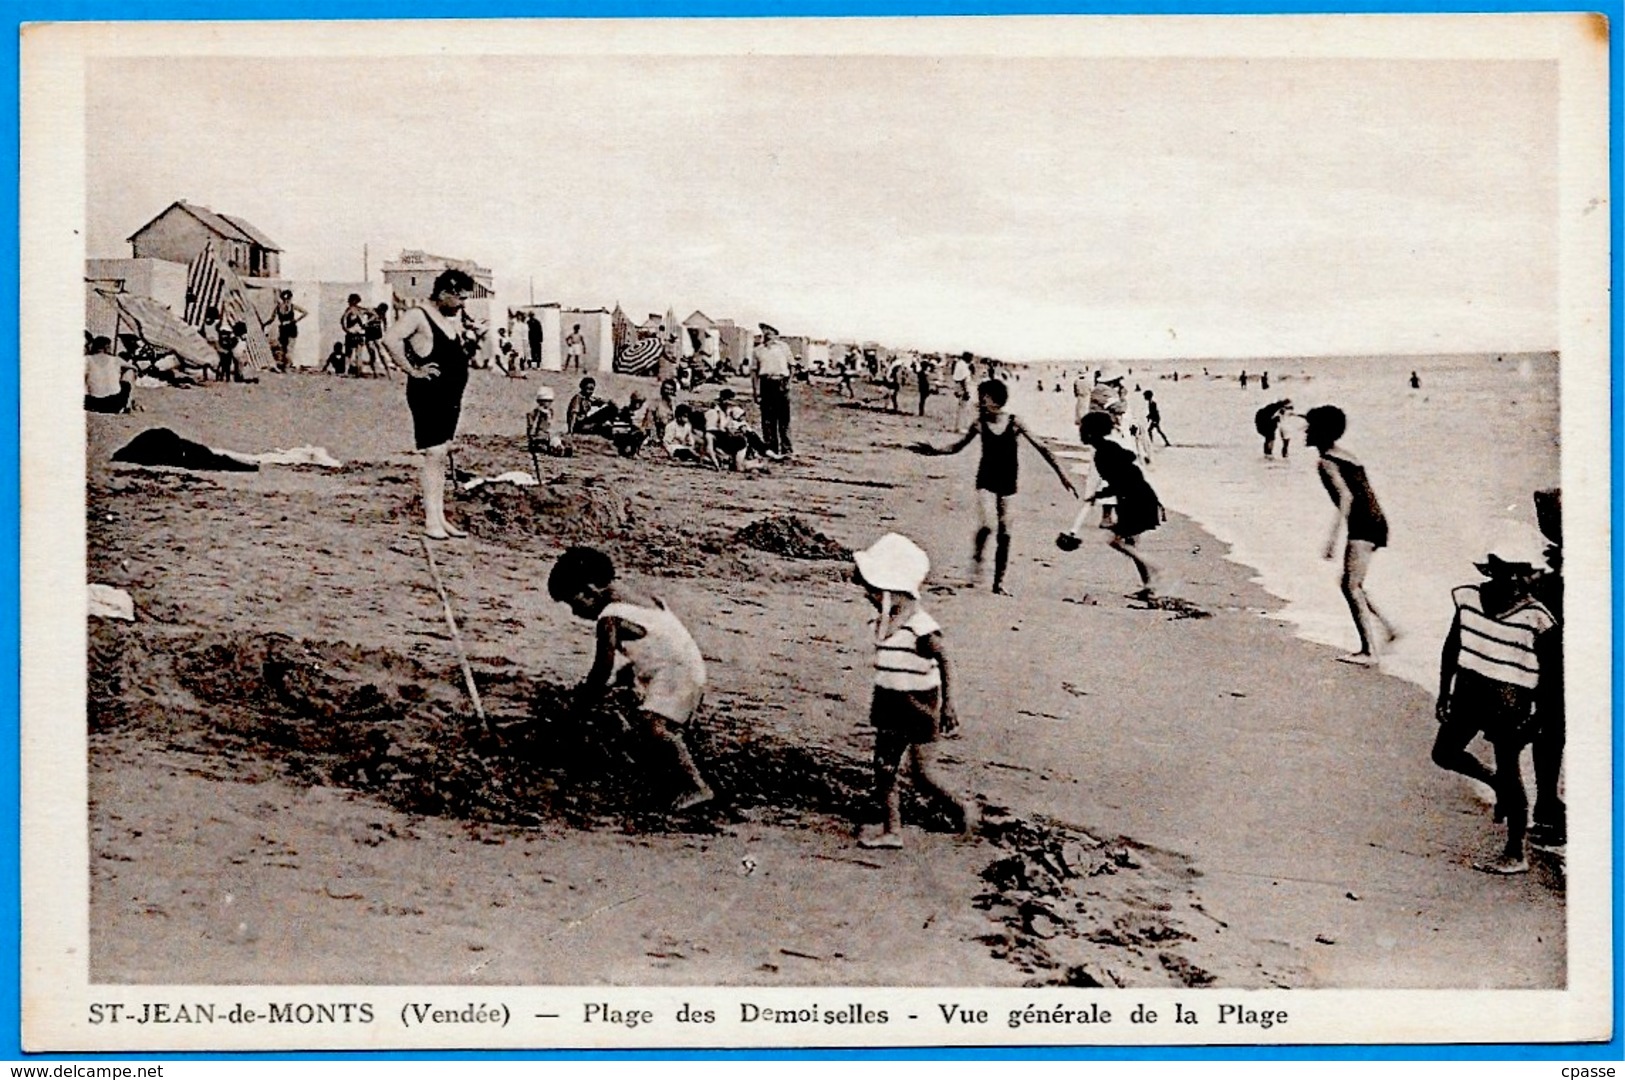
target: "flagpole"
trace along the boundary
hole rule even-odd
[[[363,248],[363,282],[370,282],[370,269],[368,245],[364,243]]]

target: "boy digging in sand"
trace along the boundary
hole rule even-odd
[[[1452,590],[1456,613],[1442,651],[1437,716],[1440,726],[1432,752],[1433,763],[1489,785],[1496,793],[1495,819],[1507,821],[1506,845],[1498,861],[1473,863],[1476,870],[1505,875],[1528,871],[1524,847],[1529,805],[1518,763],[1522,750],[1533,735],[1535,694],[1540,680],[1544,639],[1556,628],[1556,619],[1533,595],[1544,544],[1531,527],[1507,522],[1487,549],[1484,561],[1475,565],[1487,580]],[[1495,768],[1490,771],[1466,746],[1480,731],[1494,748]]]
[[[712,800],[713,792],[703,780],[680,733],[700,704],[705,686],[705,665],[700,651],[686,628],[662,601],[616,582],[613,564],[608,555],[589,547],[570,547],[559,557],[548,578],[549,596],[568,605],[576,617],[597,622],[597,651],[592,667],[581,685],[578,700],[600,693],[618,677],[631,681],[640,704],[636,719],[638,730],[667,762],[672,773],[680,773],[685,786],[672,805],[672,811],[686,810]]]
[[[1004,584],[1010,549],[1011,498],[1017,491],[1020,438],[1025,437],[1052,468],[1067,491],[1076,497],[1077,489],[1051,451],[1033,437],[1014,414],[1003,412],[1008,399],[1008,387],[1000,380],[988,379],[978,386],[978,416],[972,426],[951,446],[939,449],[929,442],[918,442],[909,448],[922,455],[956,454],[980,436],[981,455],[976,478],[980,520],[974,543],[973,559],[978,578],[983,565],[986,542],[997,529],[992,592],[1007,596]]]
[[[957,730],[957,719],[950,695],[950,671],[939,626],[919,604],[918,595],[930,565],[926,553],[906,537],[891,532],[854,556],[856,582],[863,586],[877,613],[875,623],[875,679],[870,715],[875,731],[874,765],[877,797],[882,813],[882,832],[877,836],[860,837],[858,845],[868,848],[902,848],[899,773],[907,755],[916,786],[953,803],[968,834],[974,827],[978,816],[971,805],[947,791],[934,771],[935,741]]]

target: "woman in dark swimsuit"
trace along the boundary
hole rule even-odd
[[[406,400],[412,416],[415,445],[425,453],[421,478],[425,519],[424,535],[436,540],[467,535],[447,522],[444,511],[444,490],[449,445],[456,434],[462,398],[468,380],[469,352],[463,340],[462,309],[465,295],[473,291],[473,281],[466,273],[453,269],[442,272],[434,282],[430,298],[433,313],[426,307],[409,308],[386,332],[382,344],[407,377]]]
[[[1305,441],[1319,452],[1319,476],[1339,512],[1323,554],[1327,560],[1335,559],[1338,531],[1347,527],[1341,587],[1359,633],[1360,651],[1338,658],[1344,662],[1365,666],[1375,666],[1380,649],[1398,636],[1396,631],[1371,603],[1363,585],[1374,551],[1388,544],[1388,525],[1361,463],[1336,443],[1346,429],[1346,415],[1335,406],[1318,406],[1305,414],[1306,428]]]
[[[276,325],[273,353],[278,369],[285,371],[290,366],[293,344],[298,334],[298,322],[307,314],[306,310],[294,303],[291,290],[282,290],[273,309],[272,318]]]
[[[1065,489],[1075,497],[1079,492],[1049,449],[1033,438],[1016,416],[1002,412],[1008,398],[1008,387],[999,380],[989,379],[978,386],[978,418],[960,439],[947,448],[938,448],[925,441],[911,447],[915,452],[928,455],[955,454],[980,437],[982,452],[975,481],[979,500],[980,522],[975,538],[973,558],[979,579],[987,540],[996,533],[993,592],[1007,596],[1004,580],[1009,558],[1011,514],[1010,499],[1017,491],[1019,438],[1025,437],[1056,473]]]

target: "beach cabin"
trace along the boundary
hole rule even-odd
[[[115,292],[123,292],[151,299],[165,306],[178,315],[183,314],[188,273],[184,263],[152,258],[86,259],[84,280],[93,286]]]
[[[611,313],[600,307],[592,309],[561,309],[559,317],[562,334],[566,337],[578,323],[585,346],[582,365],[583,371],[612,372],[615,353],[614,336]],[[560,342],[560,353],[562,361],[562,336]]]
[[[828,341],[808,340],[805,346],[805,364],[812,372],[823,373],[829,370],[831,365],[831,347]]]
[[[683,321],[683,326],[688,334],[692,353],[702,358],[707,368],[718,366],[722,358],[721,339],[716,322],[701,311],[697,310]]]
[[[534,313],[541,324],[543,336],[541,354],[542,370],[557,372],[563,370],[563,335],[566,331],[562,314],[562,305],[556,302],[506,306],[504,318],[496,325],[507,327],[517,350],[528,359],[529,352],[528,335],[529,316]],[[590,364],[584,364],[585,370],[592,370]]]
[[[720,354],[722,364],[733,371],[740,372],[745,371],[750,360],[754,336],[752,331],[746,327],[740,326],[727,318],[715,322],[719,338]]]
[[[380,303],[390,305],[390,322],[399,316],[390,287],[381,282],[335,282],[264,279],[245,283],[246,295],[263,322],[269,321],[278,296],[285,290],[293,293],[292,302],[307,313],[298,323],[299,332],[289,351],[289,362],[292,367],[303,369],[318,369],[323,366],[334,344],[345,341],[341,321],[351,294],[360,294],[363,306],[374,310]],[[266,327],[266,335],[274,337],[276,330],[274,323]]]
[[[635,341],[637,337],[636,329],[634,325],[624,312],[618,301],[610,316],[613,351],[618,355],[619,351]]]
[[[211,241],[222,259],[240,277],[276,277],[280,272],[279,260],[282,249],[246,220],[183,201],[176,201],[127,238],[135,260],[153,259],[182,264],[190,263]]]

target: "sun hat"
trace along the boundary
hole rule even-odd
[[[555,400],[555,392],[551,387],[543,386],[536,391],[536,400],[541,401],[551,401]]]
[[[900,534],[888,533],[873,543],[869,548],[855,552],[853,557],[863,581],[876,589],[917,597],[930,568],[929,557],[915,542]]]
[[[1512,519],[1496,519],[1486,526],[1479,548],[1487,564],[1491,561],[1512,565],[1522,564],[1537,568],[1543,565],[1545,552],[1550,543],[1532,524]]]
[[[770,332],[776,335],[779,334],[778,328],[764,322],[758,324],[760,330],[765,333]]]
[[[1126,372],[1122,365],[1113,361],[1106,361],[1099,366],[1098,373],[1098,381],[1103,382],[1119,381],[1126,378]]]

